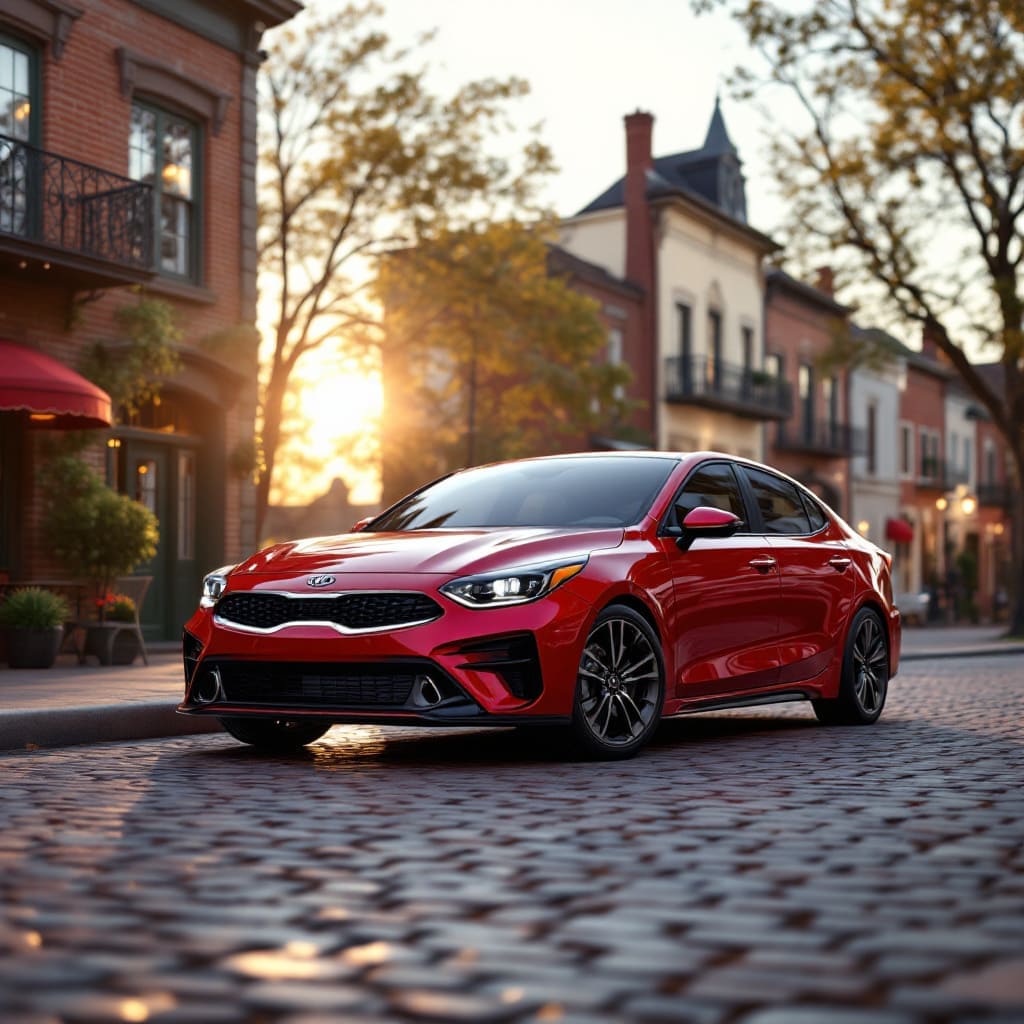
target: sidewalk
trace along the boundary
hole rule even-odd
[[[56,747],[115,740],[128,740],[219,731],[219,724],[213,719],[177,715],[174,710],[183,693],[183,672],[180,651],[167,644],[163,650],[151,651],[149,667],[138,661],[130,666],[79,665],[73,655],[62,655],[55,667],[47,670],[14,670],[0,666],[0,750]],[[902,661],[1000,654],[1024,657],[1024,643],[1001,640],[1002,626],[956,627],[905,628],[903,635]]]

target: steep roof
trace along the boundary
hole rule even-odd
[[[734,215],[726,206],[721,191],[719,168],[726,164],[733,178],[739,178],[742,192],[742,182],[738,153],[729,136],[717,97],[704,143],[700,148],[653,158],[653,168],[647,171],[647,194],[650,199],[672,195],[711,202],[725,217],[745,225],[745,199],[740,205],[741,216]],[[625,177],[622,177],[579,211],[577,215],[624,206],[625,200]]]

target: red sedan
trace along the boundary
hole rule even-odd
[[[289,749],[317,740],[334,723],[561,726],[575,749],[600,759],[631,756],[649,739],[661,718],[696,711],[808,699],[825,724],[871,724],[879,717],[900,652],[900,615],[893,602],[889,555],[864,539],[799,483],[763,465],[716,452],[561,455],[493,465],[456,473],[415,492],[352,533],[276,545],[204,578],[202,601],[184,633],[186,693],[179,712],[215,716],[238,740],[268,749]]]

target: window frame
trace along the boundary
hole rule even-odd
[[[202,287],[205,280],[205,270],[203,258],[205,229],[204,190],[204,125],[193,117],[170,105],[142,96],[133,96],[131,102],[132,111],[137,107],[155,116],[155,131],[156,147],[153,179],[151,183],[153,199],[153,249],[151,256],[155,270],[161,279]],[[161,247],[163,234],[161,203],[164,193],[162,170],[164,165],[162,144],[165,119],[171,119],[187,126],[191,134],[191,197],[186,200],[190,209],[187,257],[189,269],[185,275],[166,269],[162,266]],[[131,132],[129,132],[129,162],[131,146]]]
[[[751,528],[751,510],[739,466],[735,463],[721,459],[711,459],[703,461],[691,469],[676,490],[663,515],[658,528],[658,536],[677,539],[671,531],[676,528],[675,511],[680,498],[695,475],[700,472],[712,467],[723,466],[730,472],[735,483],[743,512],[742,523],[735,535],[748,535],[753,532]]]
[[[756,521],[760,529],[755,533],[768,537],[810,537],[821,530],[813,530],[810,518],[805,507],[803,488],[796,482],[785,478],[767,467],[738,465],[738,474],[745,489],[748,509],[756,515]],[[757,501],[751,476],[752,471],[775,479],[781,484],[794,489],[807,526],[804,532],[785,533],[768,530]]]
[[[36,147],[40,146],[42,126],[42,60],[40,48],[28,40],[0,29],[0,44],[27,57],[29,64],[28,78],[29,100],[31,106],[29,118],[29,131],[27,139],[19,140],[25,144]]]

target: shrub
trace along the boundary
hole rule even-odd
[[[159,535],[156,517],[143,505],[107,487],[90,467],[74,456],[64,456],[50,461],[45,474],[48,503],[43,524],[47,539],[73,575],[94,580],[98,594],[107,595],[114,577],[130,574],[138,565],[155,556]]]
[[[12,591],[0,605],[0,626],[9,628],[37,630],[50,629],[61,625],[70,618],[70,610],[67,601],[60,595],[38,587],[27,587]]]

